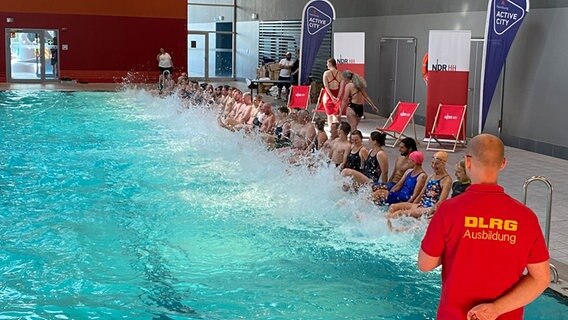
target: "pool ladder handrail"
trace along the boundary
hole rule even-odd
[[[549,244],[551,224],[552,204],[553,186],[547,178],[543,176],[533,176],[526,180],[523,186],[523,202],[526,206],[527,202],[527,192],[529,184],[535,181],[539,181],[544,183],[547,187],[548,191],[547,196],[547,202],[545,222],[545,241],[548,250]],[[553,278],[552,283],[557,284],[559,279],[558,271],[556,267],[552,264],[550,264],[550,268],[552,272]]]
[[[559,274],[557,268],[551,263],[550,262],[549,266],[552,273],[552,279],[551,283],[555,284],[559,284]]]

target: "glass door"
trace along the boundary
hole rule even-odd
[[[199,32],[188,32],[188,67],[187,69],[189,78],[202,79],[207,80],[209,73],[209,54],[208,50],[209,44],[208,34]]]
[[[212,32],[208,33],[209,41],[209,47],[208,54],[211,59],[209,61],[209,78],[231,79],[233,75],[233,34],[231,33],[232,23],[217,23],[217,30],[228,30],[224,32]],[[222,25],[226,29],[221,29]]]
[[[58,30],[44,30],[44,42],[45,48],[44,52],[45,66],[45,79],[52,79],[57,80],[59,77],[59,53],[58,34]]]
[[[58,30],[28,29],[6,29],[6,49],[7,80],[10,82],[40,82],[58,79],[59,73],[59,48],[57,39],[58,34]]]

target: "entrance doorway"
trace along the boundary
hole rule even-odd
[[[379,66],[380,73],[379,80],[379,96],[381,107],[379,112],[381,116],[388,117],[398,102],[401,101],[413,102],[415,95],[416,57],[416,38],[412,37],[384,37],[380,39]]]
[[[209,45],[209,40],[208,33],[204,32],[188,32],[188,74],[189,78],[201,80],[209,80],[209,53],[208,49]]]
[[[219,80],[228,80],[233,78],[233,48],[234,36],[232,32],[232,23],[226,23],[216,22],[216,31],[212,32],[204,31],[188,31],[188,53],[187,57],[188,75],[190,79],[208,81],[212,79]]]
[[[43,82],[59,79],[59,55],[58,30],[36,29],[6,29],[5,40],[6,38],[6,60],[7,82]]]

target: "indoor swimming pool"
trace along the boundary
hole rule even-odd
[[[389,232],[378,208],[354,194],[342,192],[340,179],[332,168],[323,167],[313,170],[288,165],[272,152],[268,152],[258,140],[219,128],[215,122],[216,112],[203,108],[183,109],[176,97],[156,98],[143,91],[129,90],[120,92],[0,91],[0,319],[393,319],[434,319],[440,292],[440,272],[425,274],[417,271],[416,258],[423,230],[396,234]],[[566,319],[567,301],[547,292],[526,308],[526,319]]]

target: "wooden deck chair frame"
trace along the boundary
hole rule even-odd
[[[405,124],[403,129],[399,132],[387,129],[387,127],[394,123],[394,119],[393,115],[396,115],[398,110],[401,103],[409,103],[411,102],[405,102],[399,101],[385,123],[382,128],[375,128],[379,131],[384,133],[389,136],[396,140],[391,144],[385,143],[386,146],[391,147],[396,147],[400,141],[404,138],[408,137],[404,133],[411,121],[412,123],[414,136],[414,140],[419,144],[419,142],[417,138],[415,122],[414,121],[414,115],[420,104],[421,103],[411,103],[417,105],[416,106],[412,114],[409,118],[409,121]]]
[[[307,110],[309,105],[310,99],[309,100],[311,89],[311,87],[309,86],[291,86],[289,92],[288,91],[288,96],[287,107],[290,109],[294,108],[295,109],[303,109]],[[305,106],[301,108],[295,107],[291,107],[290,105],[292,101],[292,96],[293,88],[295,87],[307,87],[308,89],[308,91],[306,95],[308,97],[306,101],[306,105]]]
[[[316,113],[325,113],[325,108],[322,110],[317,110],[318,106],[319,106],[323,96],[324,92],[325,89],[323,87],[320,91],[317,102],[313,111],[312,110],[313,115],[312,118],[312,122],[314,122],[315,121]]]
[[[459,140],[460,133],[464,130],[464,120],[466,112],[467,105],[456,105],[462,107],[463,107],[458,131],[455,135],[451,135],[453,138],[453,140],[447,139],[439,139],[434,132],[438,123],[438,118],[441,108],[443,104],[440,103],[437,110],[433,126],[431,130],[427,145],[426,150],[455,152],[458,143],[464,147],[466,147],[465,143]],[[430,146],[432,139],[436,141],[440,147],[436,148]],[[441,148],[445,144],[453,144],[453,148]],[[449,135],[443,135],[446,137]]]

